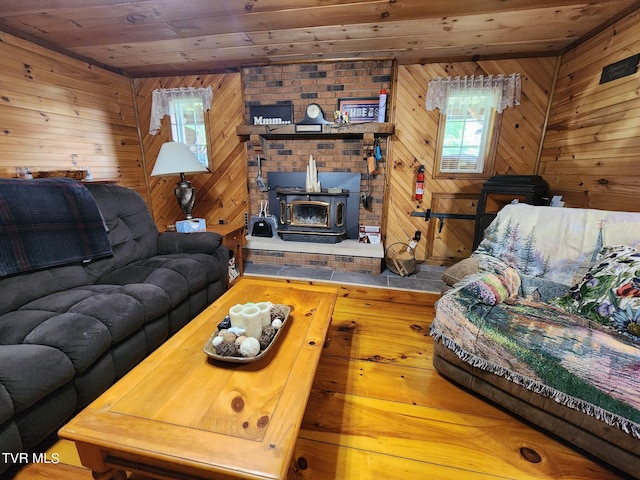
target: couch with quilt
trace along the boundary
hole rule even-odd
[[[144,201],[135,191],[113,184],[82,184],[69,178],[32,180],[0,179],[0,453],[0,473],[26,458],[20,452],[28,452],[57,430],[76,412],[85,406],[222,294],[227,289],[228,250],[221,245],[221,237],[214,233],[159,233]]]
[[[444,271],[443,280],[453,287],[438,300],[431,334],[435,340],[434,367],[444,376],[499,405],[622,471],[640,477],[640,251],[640,213],[618,212],[589,209],[558,208],[516,204],[504,207],[487,229],[483,240],[470,257]]]

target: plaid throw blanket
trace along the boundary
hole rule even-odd
[[[72,179],[60,178],[34,180],[0,179],[0,277],[12,274],[99,258],[112,254],[105,223],[92,195],[83,185]]]

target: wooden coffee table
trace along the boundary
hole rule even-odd
[[[60,430],[59,437],[75,441],[82,464],[93,471],[94,478],[125,478],[126,470],[158,478],[217,478],[281,479],[286,476],[317,366],[327,335],[337,295],[336,288],[243,278],[226,293],[74,418]],[[277,344],[260,361],[244,364],[219,362],[208,358],[202,348],[233,304],[263,300],[289,305],[292,311]]]

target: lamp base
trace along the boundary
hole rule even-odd
[[[185,216],[185,219],[193,219],[192,211],[195,201],[195,188],[192,187],[191,182],[185,179],[184,173],[181,173],[181,179],[177,183],[175,189],[175,194],[178,202]]]

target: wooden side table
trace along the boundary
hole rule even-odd
[[[217,224],[212,225],[207,225],[207,231],[217,233],[222,236],[222,245],[232,251],[234,255],[236,267],[240,276],[243,274],[243,253],[242,249],[245,244],[245,226],[236,224]]]

